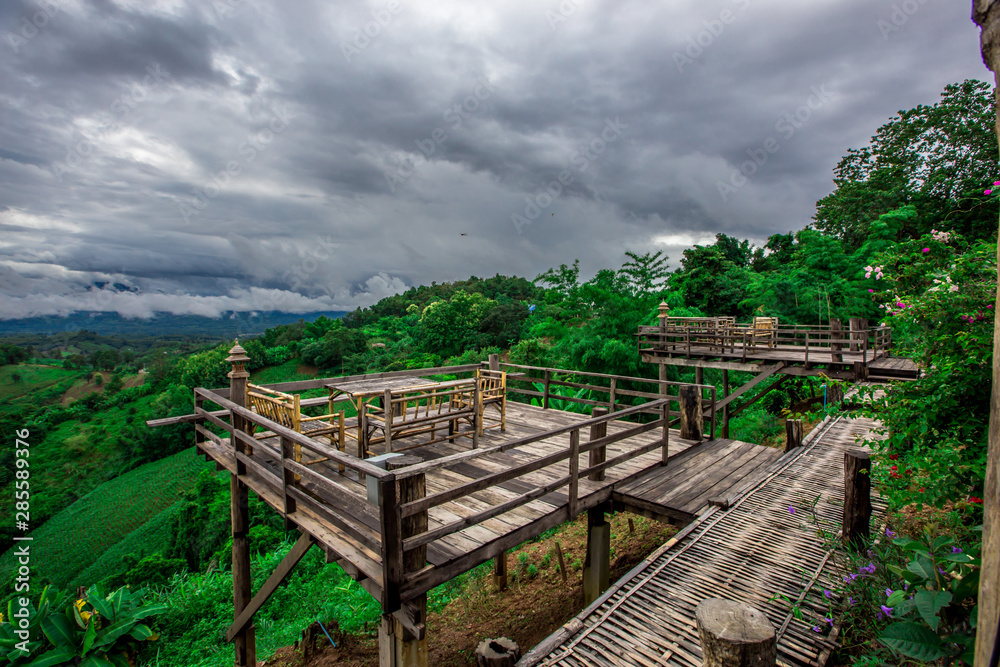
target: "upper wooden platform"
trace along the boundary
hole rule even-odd
[[[639,349],[644,362],[756,372],[764,364],[784,361],[786,365],[779,373],[794,375],[820,375],[846,380],[885,379],[916,379],[920,369],[910,360],[890,356],[891,328],[884,327],[855,331],[844,331],[828,326],[782,326],[765,335],[749,333],[746,328],[700,328],[688,325],[671,327],[643,326],[637,335]]]

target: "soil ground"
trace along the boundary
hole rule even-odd
[[[587,521],[585,513],[575,521],[565,524],[538,540],[526,543],[508,554],[508,589],[502,592],[496,590],[489,564],[474,571],[443,608],[428,614],[429,664],[438,667],[462,667],[475,664],[474,651],[479,642],[489,638],[506,637],[515,640],[525,653],[583,609],[582,574],[586,543]],[[678,528],[626,513],[619,513],[609,517],[611,525],[611,582],[616,581],[674,534]],[[321,635],[320,649],[306,661],[294,647],[285,647],[259,666],[276,667],[378,667],[377,639],[374,635],[350,635],[334,631],[335,648]],[[563,582],[556,554],[556,543],[561,546],[568,581]]]

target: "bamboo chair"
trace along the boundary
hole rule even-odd
[[[751,334],[752,345],[755,347],[758,339],[762,339],[766,341],[769,349],[776,346],[776,341],[778,326],[778,318],[774,317],[755,317],[753,323]]]
[[[462,381],[421,389],[409,389],[395,392],[386,389],[380,406],[371,402],[363,403],[360,417],[362,425],[361,440],[358,445],[358,457],[363,458],[376,454],[371,449],[372,445],[385,443],[385,453],[403,451],[461,437],[472,436],[474,448],[478,446],[477,384],[475,380]],[[431,438],[400,447],[397,443],[400,439],[418,436],[430,433]],[[468,421],[473,427],[471,432],[459,433],[460,421]],[[438,427],[447,424],[447,434],[441,437],[437,435]]]
[[[288,394],[257,385],[248,384],[247,395],[247,405],[253,411],[294,431],[313,437],[321,435],[328,437],[332,445],[345,452],[345,420],[343,411],[335,412],[333,408],[333,401],[329,401],[329,414],[312,417],[303,417],[301,413],[300,396],[296,394]],[[251,433],[258,439],[273,437],[273,432],[254,433],[258,427],[251,423]],[[294,443],[294,458],[297,463],[302,463],[300,444]],[[306,462],[308,465],[328,460],[326,456]]]
[[[479,435],[482,436],[486,428],[499,428],[501,432],[505,432],[506,428],[505,416],[506,412],[506,372],[481,369],[477,369],[476,379],[479,391],[478,417],[479,429]],[[497,419],[488,426],[484,425],[487,406],[491,408],[497,412]]]

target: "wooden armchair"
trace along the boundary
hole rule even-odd
[[[373,444],[385,443],[385,453],[397,452],[461,437],[471,436],[474,448],[478,446],[478,387],[476,379],[468,379],[425,388],[393,391],[387,388],[380,407],[371,402],[362,404],[361,423],[361,440],[358,446],[358,458],[374,455],[370,448]],[[401,447],[396,443],[401,439],[428,434],[429,438],[420,438],[418,442]],[[460,421],[468,421],[472,426],[471,432],[459,433]],[[437,433],[438,428],[447,426],[447,433],[440,438]]]
[[[301,413],[300,396],[276,391],[258,385],[248,384],[247,395],[247,405],[251,410],[294,431],[313,437],[321,435],[328,437],[332,445],[344,452],[345,446],[345,423],[343,411],[335,412],[331,400],[328,414],[312,417],[303,417]],[[302,462],[300,445],[296,443],[294,449],[295,462]],[[258,439],[272,437],[274,433],[268,432],[252,434]],[[328,460],[324,457],[306,462],[306,465]],[[256,425],[251,424],[251,429],[256,430]]]

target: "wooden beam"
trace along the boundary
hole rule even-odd
[[[227,631],[225,638],[226,642],[232,642],[236,634],[249,624],[253,615],[269,598],[315,542],[314,538],[306,532],[302,532],[290,551],[282,560],[244,609],[240,613]]]
[[[730,411],[729,414],[730,418],[734,417],[761,399],[774,389],[775,389],[792,377],[788,375],[783,375],[770,385],[763,391]],[[724,410],[729,409],[728,405],[724,406]]]
[[[730,394],[721,401],[715,404],[716,410],[723,408],[764,380],[778,372],[786,366],[785,362],[780,362],[764,368],[761,373],[749,382]]]

